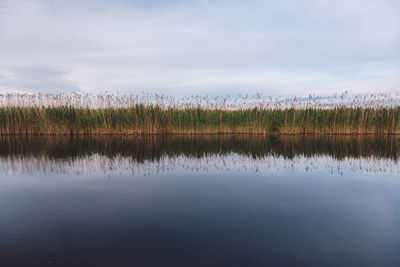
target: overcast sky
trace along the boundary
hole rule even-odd
[[[335,92],[391,92],[400,90],[400,0],[386,0],[266,1],[230,1],[140,0],[136,1],[14,0],[0,0],[0,93],[10,91],[55,93],[76,90],[96,93],[104,91],[126,93],[145,92],[157,92],[170,95],[193,94],[221,95],[258,92],[269,95],[307,95],[312,92],[321,95],[331,95]]]

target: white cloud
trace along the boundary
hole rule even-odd
[[[0,81],[3,89],[10,89],[10,91],[18,90],[19,91],[24,91],[34,93],[36,92],[47,93],[62,91],[64,92],[71,91],[75,91],[79,89],[73,82],[69,80],[69,76],[68,72],[55,69],[46,66],[36,65],[29,65],[31,66],[16,67],[12,68],[8,71],[4,71],[2,76],[0,73]]]
[[[59,1],[36,0],[32,1],[4,0],[0,5],[0,76],[0,90],[30,90],[65,91],[74,88],[97,92],[106,90],[128,92],[133,89],[163,92],[169,94],[188,94],[195,93],[221,94],[236,92],[260,91],[266,93],[307,95],[311,93],[329,94],[335,91],[399,90],[400,78],[397,74],[400,67],[400,18],[400,5],[395,1],[279,1],[258,1],[244,2],[220,1],[216,2],[204,1],[175,1],[145,6],[143,1],[138,3],[97,1]],[[390,69],[395,70],[392,74],[386,72]]]

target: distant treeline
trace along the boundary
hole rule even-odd
[[[152,134],[230,134],[234,133],[251,134],[387,134],[400,134],[400,106],[361,107],[341,106],[329,108],[308,107],[302,108],[275,108],[263,107],[227,109],[222,108],[192,107],[164,107],[157,105],[136,104],[129,107],[119,107],[97,108],[66,106],[30,107],[6,106],[0,107],[0,134],[4,135],[13,134],[35,135],[46,134],[82,134],[86,135],[97,134],[129,134],[133,135]]]
[[[129,136],[19,136],[13,135],[0,137],[0,157],[33,158],[43,156],[58,160],[72,160],[97,155],[105,156],[109,158],[122,157],[132,159],[136,162],[141,163],[145,161],[157,161],[166,156],[170,158],[183,156],[191,158],[201,158],[214,155],[227,155],[232,153],[257,159],[269,156],[280,157],[291,159],[301,156],[310,157],[326,155],[339,160],[354,158],[371,158],[398,160],[400,156],[400,137],[396,136],[317,136],[301,135],[280,137],[274,136],[223,135],[187,136],[141,136],[137,137]]]

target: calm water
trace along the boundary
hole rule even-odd
[[[344,137],[293,137],[279,138],[234,136],[218,137],[96,137],[0,138],[0,266],[264,266],[269,265],[318,266],[400,266],[400,138]]]

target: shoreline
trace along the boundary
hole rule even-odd
[[[0,133],[0,136],[66,136],[132,136],[136,137],[155,136],[226,136],[232,135],[253,136],[400,136],[400,132],[387,132],[389,133],[381,132],[354,132],[346,133],[340,132],[336,133],[322,132],[307,132],[285,133],[275,133],[249,132],[223,132],[193,133],[175,132],[153,133],[115,133],[111,132],[99,133],[22,133],[16,132],[18,133]]]

